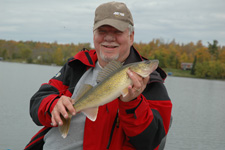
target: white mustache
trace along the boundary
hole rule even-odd
[[[103,46],[108,47],[118,47],[120,45],[116,43],[112,43],[104,42],[100,44]]]

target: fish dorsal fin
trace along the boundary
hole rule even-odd
[[[114,72],[122,67],[122,63],[118,61],[113,61],[109,62],[98,74],[96,82],[97,80],[97,83],[101,82]]]
[[[75,98],[75,102],[78,100],[84,95],[92,88],[93,88],[93,86],[88,84],[84,84],[78,91],[78,92]]]

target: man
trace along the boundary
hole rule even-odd
[[[81,113],[76,112],[73,106],[74,98],[82,85],[87,84],[96,85],[96,78],[98,71],[105,67],[110,61],[115,60],[122,62],[124,65],[133,62],[141,61],[146,58],[142,58],[133,46],[134,37],[133,22],[132,16],[129,10],[124,3],[114,2],[110,2],[101,5],[96,8],[93,32],[93,37],[95,49],[89,51],[85,50],[78,53],[66,63],[58,74],[50,80],[47,84],[43,84],[37,92],[31,99],[30,106],[30,114],[33,120],[36,124],[46,126],[35,135],[25,149],[37,149],[37,148],[49,150],[54,149],[102,150],[107,149],[116,150],[123,149],[128,150],[139,149],[148,150],[157,149],[161,141],[168,132],[170,121],[172,105],[163,82],[167,75],[159,68],[148,77],[143,78],[130,70],[127,73],[133,82],[129,87],[129,92],[125,97],[121,96],[109,103],[99,107],[97,119],[95,122],[88,119]],[[68,135],[64,140],[61,136],[57,126],[61,126],[63,123],[60,116],[68,119],[68,112],[75,116],[72,119]]]

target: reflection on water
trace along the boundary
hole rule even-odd
[[[225,85],[225,81],[208,80],[172,77],[168,77],[165,83],[173,103],[173,109],[172,113],[173,117],[173,123],[167,139],[165,150],[188,150],[192,149],[199,150],[210,150],[214,149],[219,150],[224,150],[225,146],[225,119],[224,115],[225,111],[225,98],[224,100]],[[32,121],[29,115],[29,99],[38,89],[42,83],[46,82],[59,71],[61,67],[57,67],[14,63],[0,62],[0,90],[1,102],[0,117],[1,118],[0,125],[0,150],[12,149],[11,150],[23,149],[32,136],[40,129]]]

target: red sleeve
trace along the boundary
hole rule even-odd
[[[51,125],[51,116],[50,114],[54,107],[58,101],[58,95],[50,95],[48,96],[42,100],[42,101],[39,107],[38,112],[38,116],[39,120],[42,125],[50,127]]]
[[[119,100],[119,114],[120,122],[127,136],[132,137],[137,135],[144,131],[151,122],[153,118],[153,115],[150,109],[149,110],[149,105],[148,103],[142,95],[141,95],[134,100],[129,102],[124,102]]]
[[[125,102],[119,101],[119,115],[120,123],[125,133],[129,140],[128,141],[137,149],[157,149],[157,148],[161,141],[166,135],[168,133],[170,121],[171,114],[172,104],[170,100],[148,100],[142,95],[140,95],[137,99],[129,102]]]
[[[55,79],[51,79],[48,84],[42,84],[42,86],[40,88],[31,99],[30,106],[30,113],[34,122],[38,125],[42,125],[50,127],[51,125],[51,112],[58,101],[58,100],[62,95],[71,96],[71,94],[68,90],[68,86],[63,85],[62,81]]]

